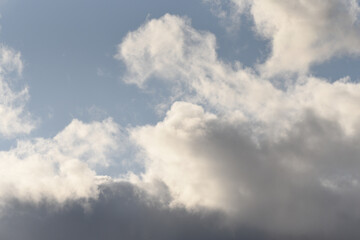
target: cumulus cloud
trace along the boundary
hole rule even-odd
[[[284,91],[272,85],[269,80],[258,75],[251,68],[243,68],[237,64],[233,65],[226,64],[217,58],[215,36],[209,32],[199,31],[192,28],[188,19],[170,15],[166,15],[162,18],[152,20],[134,32],[129,33],[120,45],[116,58],[123,60],[128,70],[125,80],[129,83],[133,83],[143,87],[147,80],[156,77],[172,83],[175,87],[182,86],[183,97],[191,95],[193,100],[202,104],[206,104],[230,118],[246,119],[267,125],[266,128],[258,129],[266,131],[271,130],[272,134],[282,134],[282,130],[287,129],[304,114],[304,110],[311,109],[324,118],[337,120],[348,134],[354,133],[357,126],[360,113],[357,106],[359,98],[359,84],[351,83],[348,78],[340,79],[333,83],[314,77],[303,77],[295,80],[294,84],[290,82]]]
[[[24,109],[27,101],[29,97],[27,88],[25,88],[20,91],[16,91],[11,88],[13,84],[11,78],[11,73],[22,74],[23,65],[20,53],[13,50],[1,44],[0,49],[0,136],[8,138],[18,134],[27,134],[35,127],[35,123],[30,117],[29,113]]]
[[[130,175],[131,182],[143,187],[153,194],[158,194],[159,190],[153,183],[162,182],[167,186],[172,197],[170,206],[184,206],[190,210],[204,207],[223,211],[235,221],[274,233],[294,234],[298,237],[308,232],[312,236],[334,233],[349,226],[355,236],[359,234],[355,226],[360,217],[356,206],[359,199],[358,188],[359,177],[356,169],[360,168],[357,159],[360,127],[357,103],[359,99],[359,85],[346,78],[331,83],[327,80],[305,75],[292,79],[281,89],[274,86],[264,74],[236,63],[232,65],[223,62],[216,56],[216,43],[214,35],[208,32],[195,30],[187,18],[165,15],[164,17],[147,22],[137,30],[128,34],[119,46],[116,58],[122,60],[127,67],[126,81],[144,87],[149,80],[154,78],[161,79],[183,89],[183,96],[178,100],[187,100],[174,103],[164,119],[156,125],[140,126],[130,130],[132,139],[141,149],[144,157],[145,171],[139,176]],[[334,8],[332,1],[326,4],[316,3],[321,11],[326,7]],[[274,51],[265,65],[277,73],[270,63],[274,57]],[[353,38],[350,31],[338,36],[345,38]],[[269,4],[288,4],[281,1],[269,1]],[[305,26],[311,28],[307,22],[298,21]],[[338,7],[349,12],[340,2]],[[295,47],[291,41],[288,48]],[[262,26],[263,31],[271,26]],[[305,56],[309,49],[303,49]],[[335,51],[327,57],[339,53]],[[347,216],[345,220],[338,216]]]
[[[184,74],[193,74],[193,67],[197,68],[199,63],[205,64],[216,61],[215,42],[215,38],[212,33],[195,31],[190,25],[190,19],[185,18],[181,18],[166,14],[163,18],[150,21],[135,32],[131,32],[127,35],[122,43],[118,47],[118,52],[115,57],[117,60],[123,60],[130,74],[123,80],[129,83],[134,83],[141,87],[150,75],[158,75],[166,79],[180,77]],[[193,61],[196,65],[192,66]]]
[[[292,233],[297,234],[322,231],[328,228],[330,232],[344,222],[337,217],[342,214],[354,219],[353,228],[360,216],[357,212],[353,212],[359,199],[359,176],[357,170],[360,166],[357,157],[360,153],[357,147],[360,139],[356,137],[350,139],[345,136],[336,122],[327,121],[309,113],[293,126],[286,137],[277,142],[270,138],[253,141],[253,135],[249,131],[250,125],[241,123],[237,124],[205,112],[200,106],[178,101],[173,106],[163,121],[154,126],[139,127],[132,132],[133,139],[144,151],[146,170],[140,179],[132,180],[151,191],[151,182],[161,181],[165,183],[174,199],[171,203],[174,206],[183,205],[190,209],[201,207],[224,211],[231,217],[269,231]]]
[[[233,0],[229,2],[239,10],[234,15],[247,14],[252,18],[255,25],[255,31],[262,36],[270,40],[272,52],[266,61],[260,68],[264,74],[273,75],[290,72],[299,73],[306,73],[312,65],[321,63],[336,56],[350,55],[354,55],[358,56],[360,51],[360,42],[359,7],[357,0],[344,0],[346,1],[333,0],[323,1],[319,0],[313,1],[309,0],[303,1],[297,0],[293,1],[279,0]],[[218,15],[222,18],[233,17],[234,13],[225,13]],[[222,6],[227,2],[219,2],[215,0],[205,1]],[[248,7],[244,11],[244,6]]]
[[[107,165],[111,157],[111,153],[119,148],[119,127],[111,119],[107,119],[101,122],[93,122],[87,124],[75,119],[62,131],[54,137],[49,139],[40,138],[19,141],[15,147],[7,151],[0,151],[0,169],[1,174],[0,187],[0,202],[5,205],[9,199],[17,199],[22,201],[39,202],[46,200],[62,204],[69,200],[96,198],[98,193],[98,185],[103,180],[96,174],[95,169],[96,164]]]
[[[100,122],[84,123],[75,119],[62,131],[52,138],[40,138],[18,141],[17,145],[9,150],[0,152],[0,201],[3,205],[0,220],[0,239],[54,239],[58,238],[119,239],[316,239],[359,238],[358,223],[360,219],[359,202],[359,177],[360,112],[358,105],[360,98],[360,85],[346,78],[332,82],[306,74],[311,66],[342,54],[358,54],[358,5],[356,1],[290,1],[277,0],[231,1],[225,2],[237,6],[232,15],[237,22],[237,16],[249,10],[255,25],[255,31],[271,41],[272,51],[264,64],[247,69],[237,62],[230,64],[218,59],[215,34],[192,28],[190,19],[168,14],[158,19],[149,20],[138,29],[127,34],[119,45],[115,58],[123,62],[127,69],[124,81],[146,89],[149,80],[162,80],[182,94],[170,96],[171,106],[163,120],[154,125],[136,126],[128,129],[131,141],[139,150],[139,157],[143,158],[144,171],[135,173],[131,172],[117,180],[99,176],[96,171],[98,166],[110,166],[113,155],[120,147],[121,128],[110,118]],[[23,104],[14,106],[17,98],[9,82],[3,80],[4,91],[0,95],[11,111],[18,109],[13,122],[24,121]],[[0,69],[1,76],[13,71],[21,72],[22,66],[19,54],[5,48]],[[281,87],[274,86],[271,81],[276,74],[293,73]],[[209,1],[219,8],[224,3],[217,1]],[[2,135],[10,135],[16,132],[7,130]],[[61,209],[49,210],[59,204]],[[223,18],[225,13],[220,10],[219,15]]]
[[[11,199],[39,203],[45,200],[55,203],[63,204],[68,201],[73,200],[96,198],[98,194],[98,185],[107,179],[96,174],[96,167],[108,167],[112,160],[112,155],[121,149],[121,129],[110,117],[101,122],[84,123],[75,119],[63,130],[50,139],[23,137],[22,141],[18,139],[15,146],[8,150],[0,151],[0,216]],[[0,134],[4,139],[12,138],[20,134],[24,135],[29,133],[35,127],[35,123],[24,107],[29,98],[28,88],[19,86],[18,78],[22,76],[23,66],[20,53],[4,45],[0,45]]]

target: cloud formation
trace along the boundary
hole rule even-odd
[[[98,193],[98,185],[104,180],[98,176],[95,171],[96,164],[104,165],[108,165],[111,158],[111,153],[119,148],[119,127],[111,119],[107,119],[101,122],[84,123],[78,120],[74,119],[67,127],[53,138],[48,139],[40,138],[19,141],[15,147],[7,151],[0,151],[0,171],[1,175],[0,184],[0,203],[7,204],[10,199],[16,199],[38,203],[46,200],[61,204],[73,200],[96,198]]]
[[[268,39],[271,43],[271,54],[263,65],[260,66],[260,70],[265,74],[270,76],[285,73],[307,73],[310,67],[314,64],[319,64],[332,58],[345,55],[354,56],[358,56],[360,52],[360,41],[359,8],[358,1],[354,0],[346,0],[342,1],[334,0],[323,1],[319,0],[314,1],[310,0],[303,1],[299,0],[292,1],[280,0],[234,0],[221,2],[214,0],[207,0],[207,2],[221,6],[230,8],[235,5],[236,11],[232,10],[231,18],[244,14],[249,14],[254,23],[256,33]],[[221,18],[226,18],[230,15],[222,13],[217,15]]]
[[[326,230],[331,231],[345,222],[337,216],[344,214],[355,221],[349,223],[354,227],[360,216],[355,211],[359,197],[359,176],[357,170],[360,166],[357,157],[360,153],[357,146],[360,142],[358,137],[347,138],[337,123],[321,119],[309,112],[307,116],[292,127],[285,137],[277,142],[270,138],[258,139],[255,143],[248,124],[236,124],[203,111],[201,107],[188,103],[176,102],[163,121],[154,126],[140,127],[133,131],[132,137],[137,144],[143,148],[147,158],[145,174],[134,181],[156,193],[158,191],[151,189],[151,182],[161,181],[165,183],[174,199],[171,204],[175,206],[183,205],[190,209],[201,207],[224,211],[231,217],[251,225],[270,231],[301,234]]]
[[[125,82],[145,89],[152,80],[163,81],[179,95],[169,97],[171,105],[163,119],[156,124],[128,128],[129,137],[143,162],[143,171],[131,172],[117,179],[99,175],[97,167],[109,167],[121,147],[122,129],[111,119],[87,123],[75,119],[53,138],[30,138],[17,141],[16,146],[0,152],[0,239],[150,239],[323,239],[356,238],[360,236],[358,225],[360,218],[359,203],[360,107],[360,84],[346,77],[333,82],[308,74],[312,66],[341,55],[355,55],[359,54],[358,3],[353,0],[340,1],[230,0],[225,2],[237,7],[231,14],[231,20],[238,24],[241,15],[249,10],[257,33],[270,40],[272,50],[265,63],[245,69],[240,62],[227,63],[218,58],[215,34],[193,28],[189,18],[167,14],[160,18],[147,21],[136,30],[127,34],[119,45],[115,57],[126,65]],[[22,73],[21,54],[2,46],[0,64],[0,133],[5,137],[30,132],[34,125],[23,108],[28,97],[27,89],[16,93],[11,82],[11,72]],[[224,2],[207,0],[217,6],[222,6]],[[227,17],[220,10],[220,17]]]
[[[111,155],[120,149],[120,127],[110,118],[100,122],[84,123],[75,119],[62,131],[51,139],[25,137],[35,126],[35,122],[25,108],[29,95],[27,87],[19,89],[18,77],[22,75],[23,65],[20,53],[2,44],[0,50],[0,136],[4,139],[14,138],[15,136],[22,135],[22,141],[18,139],[15,146],[8,150],[0,151],[0,217],[10,199],[39,203],[45,200],[61,204],[73,200],[96,198],[98,193],[98,185],[105,180],[96,174],[95,170],[97,166],[108,166],[112,159]]]
[[[215,36],[209,32],[199,31],[191,27],[189,19],[170,15],[166,15],[162,18],[152,20],[137,30],[128,34],[120,45],[116,58],[122,60],[126,64],[128,72],[126,78],[127,82],[143,86],[146,81],[155,77],[171,83],[177,87],[182,87],[182,99],[187,99],[210,106],[217,111],[231,118],[236,118],[265,124],[266,127],[258,130],[270,131],[274,134],[283,134],[283,130],[287,130],[295,121],[303,116],[305,111],[312,110],[323,118],[335,120],[340,123],[346,133],[352,134],[357,126],[360,113],[357,106],[360,95],[358,90],[360,86],[346,78],[330,83],[323,79],[310,76],[306,76],[295,79],[289,79],[284,84],[284,89],[277,88],[267,79],[258,74],[251,68],[242,68],[239,64],[230,65],[223,62],[217,57]]]
[[[143,151],[145,170],[141,176],[131,176],[131,181],[157,195],[159,190],[151,184],[155,182],[164,182],[172,196],[171,206],[184,206],[189,210],[203,207],[226,212],[229,217],[248,225],[273,233],[291,234],[330,235],[348,227],[352,229],[351,234],[358,235],[355,225],[359,218],[357,209],[359,181],[358,170],[359,114],[358,109],[359,85],[346,78],[331,83],[326,80],[306,75],[288,79],[282,88],[275,87],[263,73],[258,74],[254,69],[244,68],[239,64],[230,65],[217,58],[215,36],[208,32],[195,30],[188,19],[170,15],[147,22],[137,30],[128,34],[119,46],[116,58],[122,60],[127,67],[126,81],[146,88],[146,81],[156,78],[169,82],[176,88],[181,87],[183,94],[179,99],[184,101],[175,102],[162,121],[153,126],[140,126],[131,130],[131,138]],[[278,74],[278,69],[272,69],[273,53],[265,65]],[[292,70],[285,67],[280,72]],[[318,3],[320,11],[324,4]],[[338,217],[347,215],[347,220]],[[327,7],[332,8],[332,1]]]

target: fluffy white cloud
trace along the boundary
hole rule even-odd
[[[248,224],[265,229],[293,233],[301,233],[323,229],[333,229],[345,222],[339,221],[337,215],[349,215],[353,219],[360,219],[359,213],[352,211],[359,199],[359,176],[356,170],[360,167],[357,159],[360,128],[360,112],[357,106],[360,98],[360,85],[345,78],[331,83],[323,79],[307,76],[291,80],[284,89],[275,88],[268,79],[249,68],[242,68],[240,64],[228,65],[217,58],[215,37],[210,33],[193,29],[189,20],[176,16],[166,15],[162,18],[149,21],[137,30],[127,35],[119,46],[116,57],[124,62],[129,70],[125,81],[144,87],[149,79],[158,78],[171,83],[176,87],[182,87],[184,94],[181,98],[193,103],[176,102],[168,112],[164,120],[153,126],[138,127],[131,130],[131,138],[143,151],[145,158],[145,172],[140,176],[133,176],[131,180],[157,194],[156,182],[164,182],[172,195],[174,205],[184,205],[189,209],[203,207],[222,210]]]
[[[110,118],[100,122],[94,122],[87,124],[75,119],[62,131],[53,138],[48,139],[40,138],[25,140],[18,140],[16,146],[7,151],[0,151],[0,205],[14,198],[23,201],[30,201],[38,203],[45,199],[59,203],[63,203],[69,200],[94,198],[98,193],[98,184],[103,181],[102,176],[97,176],[95,169],[99,166],[107,167],[112,159],[111,154],[120,149],[120,128]],[[25,105],[29,97],[27,88],[17,91],[18,85],[17,79],[22,73],[23,66],[20,53],[1,44],[0,49],[0,136],[7,138],[13,137],[19,134],[27,134],[35,127],[35,123],[25,109]]]
[[[280,74],[286,72],[295,72],[306,73],[313,64],[321,63],[335,56],[350,55],[359,55],[360,51],[360,42],[359,7],[357,0],[329,0],[325,1],[319,0],[296,0],[292,1],[280,0],[231,0],[231,4],[237,6],[237,9],[242,10],[234,13],[218,14],[221,18],[229,18],[234,19],[233,15],[247,13],[253,18],[255,25],[256,32],[271,41],[272,49],[270,56],[267,60],[260,68],[264,73],[269,75]],[[217,0],[209,0],[208,2],[224,5],[227,1],[219,3]]]
[[[295,81],[284,90],[277,89],[268,80],[263,78],[250,69],[244,69],[237,65],[233,66],[224,63],[217,58],[215,37],[210,33],[195,30],[190,25],[190,21],[176,16],[166,15],[162,18],[152,20],[134,32],[128,34],[119,46],[119,51],[116,57],[124,61],[128,69],[127,82],[142,86],[150,77],[155,77],[170,81],[176,86],[183,86],[183,91],[188,96],[195,92],[195,100],[203,104],[207,104],[231,118],[246,119],[266,125],[263,130],[275,132],[281,135],[283,129],[287,129],[308,110],[314,111],[321,116],[327,119],[336,119],[348,134],[352,134],[357,126],[360,113],[357,103],[360,97],[359,90],[360,84],[351,83],[347,78],[332,83],[313,77],[304,77]]]
[[[347,54],[354,54],[358,55],[360,52],[360,26],[358,20],[359,8],[357,1],[351,0],[341,1],[335,0],[323,1],[319,0],[313,1],[290,1],[275,0],[273,1],[254,1],[252,7],[252,13],[256,26],[258,32],[272,41],[272,53],[270,57],[264,65],[265,71],[272,73],[280,73],[286,71],[299,72],[297,71],[306,72],[311,64],[318,63],[328,60],[332,57]]]
[[[159,75],[164,78],[170,78],[183,77],[183,75],[193,74],[193,67],[197,68],[199,63],[210,66],[216,60],[215,43],[215,39],[214,35],[207,32],[203,32],[195,31],[190,25],[190,20],[166,14],[163,18],[152,20],[136,31],[129,33],[118,47],[118,52],[115,58],[124,61],[129,71],[129,75],[124,80],[129,83],[136,83],[139,87],[143,85],[146,79],[153,75]],[[192,63],[197,63],[193,66]]]
[[[75,119],[62,131],[53,138],[49,139],[39,138],[33,140],[19,141],[16,147],[9,150],[0,152],[0,200],[3,204],[7,199],[15,198],[24,201],[30,201],[39,202],[45,199],[59,203],[63,203],[69,200],[93,198],[97,196],[98,192],[98,185],[101,181],[94,170],[95,164],[107,165],[111,158],[111,153],[115,151],[119,146],[119,128],[111,119],[107,119],[101,122],[94,122],[87,124]]]
[[[27,101],[29,97],[27,88],[17,92],[12,89],[11,73],[14,72],[21,75],[22,70],[23,66],[19,53],[1,44],[0,49],[0,135],[4,137],[12,137],[17,134],[27,134],[33,129],[35,125],[34,121],[30,118],[29,113],[26,112],[24,108]]]

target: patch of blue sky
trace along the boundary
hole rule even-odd
[[[318,65],[313,66],[311,70],[314,75],[322,77],[327,79],[332,82],[346,77],[350,77],[350,80],[354,82],[360,82],[360,59],[355,56],[346,56],[341,57],[337,57]]]

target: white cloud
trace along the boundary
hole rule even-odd
[[[319,0],[296,0],[292,1],[280,0],[231,0],[232,4],[237,5],[239,9],[243,9],[245,5],[249,6],[250,11],[249,15],[253,18],[256,32],[271,41],[272,50],[270,55],[266,62],[260,68],[264,74],[271,75],[289,72],[302,73],[306,73],[312,65],[321,63],[335,56],[350,55],[359,55],[360,51],[360,39],[359,8],[357,0],[329,0],[325,1]],[[226,18],[229,16],[223,13],[222,18]],[[238,15],[247,11],[237,11]],[[214,0],[212,2],[218,2]]]
[[[267,80],[258,75],[252,70],[226,64],[217,59],[215,37],[211,33],[194,30],[190,25],[190,21],[176,16],[166,15],[159,19],[151,20],[136,31],[128,34],[119,46],[119,51],[116,57],[124,61],[129,70],[125,81],[143,86],[148,79],[155,77],[172,82],[176,87],[181,86],[187,98],[195,90],[197,102],[205,103],[231,118],[234,118],[234,112],[238,113],[240,117],[266,125],[264,129],[281,134],[283,129],[287,129],[308,110],[312,110],[326,119],[336,119],[348,134],[354,133],[360,114],[357,105],[360,95],[358,90],[359,84],[351,83],[346,79],[341,79],[331,84],[324,79],[320,79],[313,77],[304,77],[295,81],[284,90],[277,89]]]
[[[250,123],[230,122],[223,118],[206,112],[199,106],[184,102],[176,102],[169,111],[165,119],[154,126],[139,127],[132,130],[132,138],[135,144],[142,147],[145,158],[145,171],[140,177],[132,176],[131,180],[151,193],[161,196],[156,183],[161,182],[165,183],[173,197],[172,206],[184,206],[188,209],[205,208],[224,211],[232,218],[248,225],[277,232],[297,234],[315,232],[326,227],[330,230],[343,222],[336,217],[341,213],[356,219],[360,217],[357,212],[353,212],[360,197],[358,182],[360,178],[357,170],[360,166],[358,145],[360,141],[358,135],[350,138],[344,135],[336,122],[328,121],[309,113],[303,118],[298,120],[281,140],[275,142],[271,137],[254,140]]]
[[[175,203],[185,204],[188,208],[198,205],[209,207],[220,207],[221,197],[219,190],[220,186],[216,183],[216,179],[209,181],[211,175],[208,169],[209,164],[208,159],[199,157],[194,162],[191,144],[196,144],[199,137],[206,135],[206,125],[217,118],[211,114],[205,114],[203,109],[199,106],[183,102],[177,102],[172,107],[164,121],[157,124],[156,127],[150,126],[141,127],[132,130],[132,137],[136,144],[140,145],[146,151],[145,155],[149,161],[145,162],[146,168],[146,173],[143,180],[149,183],[153,181],[160,180],[165,182],[175,197]]]
[[[137,30],[128,34],[120,45],[116,57],[124,62],[129,70],[125,81],[144,87],[149,79],[156,78],[172,83],[175,88],[182,87],[184,94],[179,99],[193,102],[176,102],[168,112],[164,120],[153,126],[138,127],[130,130],[133,142],[142,148],[145,159],[145,172],[140,176],[132,176],[132,180],[155,194],[159,189],[152,189],[153,183],[164,181],[173,197],[173,205],[184,205],[189,209],[204,207],[222,210],[246,223],[264,229],[294,233],[313,231],[326,228],[333,229],[340,223],[336,217],[340,214],[349,214],[354,219],[359,219],[359,215],[351,211],[359,200],[358,187],[359,176],[355,169],[360,167],[357,159],[360,128],[360,112],[357,106],[360,98],[359,84],[351,82],[346,78],[331,83],[324,79],[308,76],[290,80],[284,89],[275,88],[268,79],[249,68],[242,68],[240,64],[228,65],[217,58],[215,37],[210,33],[193,29],[189,20],[176,16],[166,15],[162,18],[149,21]],[[335,208],[329,209],[338,198],[342,199]]]
[[[17,92],[12,89],[12,85],[10,74],[15,71],[17,74],[21,75],[23,66],[19,53],[1,44],[0,49],[0,135],[7,138],[12,137],[18,134],[26,134],[30,132],[35,126],[34,121],[30,117],[29,113],[25,112],[25,105],[29,97],[27,88],[21,89],[23,90]]]
[[[3,204],[8,199],[15,198],[24,201],[30,201],[39,202],[45,199],[61,203],[71,200],[93,198],[97,196],[99,180],[94,168],[96,164],[107,165],[111,158],[111,153],[118,149],[119,128],[111,119],[107,119],[101,122],[94,122],[87,124],[75,119],[62,131],[53,138],[49,139],[39,138],[31,140],[27,140],[19,141],[16,147],[9,150],[0,152],[0,171],[1,175],[0,184],[0,200]]]
[[[215,36],[207,32],[199,32],[190,27],[190,20],[166,14],[164,17],[156,20],[151,20],[137,31],[129,33],[118,47],[118,52],[114,58],[124,61],[130,74],[123,80],[129,83],[134,83],[141,87],[147,78],[152,75],[159,75],[164,78],[174,78],[193,73],[192,65],[193,61],[197,64],[201,62],[202,64],[211,63],[216,60],[215,43]]]

